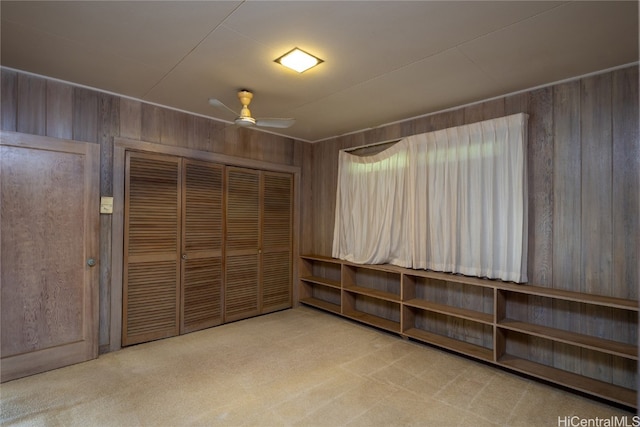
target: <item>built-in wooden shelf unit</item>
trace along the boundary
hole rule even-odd
[[[305,255],[300,257],[300,302],[336,314],[419,341],[437,346],[518,372],[630,407],[636,408],[637,363],[638,359],[637,334],[638,301],[629,300],[436,272],[410,269],[387,265],[362,265],[323,256]]]

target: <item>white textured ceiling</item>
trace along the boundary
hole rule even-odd
[[[493,1],[334,1],[133,1],[14,2],[1,0],[1,65],[99,89],[227,121],[233,120],[233,114],[208,106],[207,99],[214,96],[236,110],[238,88],[248,88],[255,93],[251,108],[255,117],[295,117],[296,125],[276,132],[311,142],[396,121],[638,61],[638,1]],[[326,60],[321,65],[300,75],[284,68],[272,61],[296,45]]]

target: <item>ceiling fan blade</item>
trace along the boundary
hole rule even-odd
[[[264,127],[283,128],[287,128],[291,126],[295,123],[295,119],[291,118],[260,118],[256,120],[256,125],[259,126]]]
[[[238,116],[238,113],[217,99],[211,97],[208,101],[210,105],[219,108],[228,110],[236,116]]]

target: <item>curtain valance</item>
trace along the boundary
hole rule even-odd
[[[527,114],[517,114],[510,116],[407,137],[388,149],[373,156],[361,157],[340,151],[333,248],[333,256],[357,263],[368,264],[388,263],[410,268],[426,269],[526,283],[527,215],[526,161]]]

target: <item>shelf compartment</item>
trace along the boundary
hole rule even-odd
[[[315,278],[322,282],[323,280],[327,283],[340,284],[341,280],[341,274],[342,264],[337,260],[325,257],[313,256],[304,256],[300,258],[300,267],[299,276],[302,278]]]
[[[495,287],[500,290],[529,295],[533,295],[574,302],[599,305],[600,306],[639,312],[639,301],[599,295],[579,293],[565,290],[542,287],[530,285],[519,285],[497,281],[493,283]]]
[[[400,294],[401,274],[393,270],[388,269],[383,266],[374,266],[377,268],[370,268],[347,264],[343,265],[342,284],[344,289],[359,293],[364,295],[368,295],[394,302],[400,302]]]
[[[495,279],[481,278],[473,276],[466,276],[458,273],[440,272],[429,270],[423,270],[403,268],[403,273],[407,275],[452,283],[456,283],[478,287],[492,289],[496,288],[497,284],[506,283]]]
[[[342,314],[346,316],[364,323],[397,333],[401,333],[400,317],[401,305],[399,303],[373,297],[363,294],[351,292],[345,289],[343,292],[343,310]]]
[[[588,335],[570,332],[559,329],[527,323],[509,319],[504,319],[498,323],[498,327],[539,337],[546,338],[565,343],[631,359],[638,360],[638,351],[636,345],[627,344],[595,337]]]
[[[458,340],[416,328],[409,328],[403,332],[403,335],[426,343],[435,345],[440,347],[487,361],[493,361],[493,350],[481,346]]]
[[[413,304],[419,304],[414,300],[422,300],[434,304],[435,311],[442,310],[447,314],[459,315],[462,317],[471,316],[473,320],[478,320],[486,322],[493,322],[494,302],[494,292],[491,288],[453,281],[443,280],[411,274],[404,274],[402,280],[402,295],[403,301],[409,301]],[[447,311],[445,307],[451,307]]]
[[[593,395],[631,407],[636,407],[636,391],[634,390],[601,381],[559,369],[507,354],[505,354],[496,362],[501,366],[557,384],[568,387]]]
[[[300,280],[300,302],[336,313],[341,313],[341,290],[332,286],[327,286],[324,284],[319,284],[315,281]]]
[[[534,368],[531,374],[572,388],[576,388],[609,399],[617,398],[617,394],[607,394],[607,391],[635,390],[637,386],[637,360],[601,351],[574,345],[497,326],[496,331],[496,359],[499,363],[504,360],[518,359],[515,363],[522,367],[530,367]],[[582,381],[590,386],[581,386]],[[608,387],[598,385],[603,384]]]
[[[493,360],[493,325],[433,311],[419,307],[411,307],[405,303],[403,307],[402,325],[404,334],[411,335],[418,335],[422,341],[433,340],[441,345],[456,351],[471,351],[475,354],[481,353],[483,360]],[[478,348],[482,347],[483,351],[479,352]]]
[[[456,317],[490,325],[493,325],[493,315],[477,311],[440,304],[430,302],[419,299],[411,299],[404,302],[405,306],[426,310],[442,314]]]
[[[312,297],[308,297],[300,300],[301,303],[317,308],[337,314],[341,314],[341,308],[339,304],[335,304],[327,301]]]
[[[638,360],[637,343],[638,326],[636,312],[632,310],[620,309],[577,301],[559,300],[549,297],[504,290],[496,290],[497,301],[496,320],[498,326],[557,341]]]

